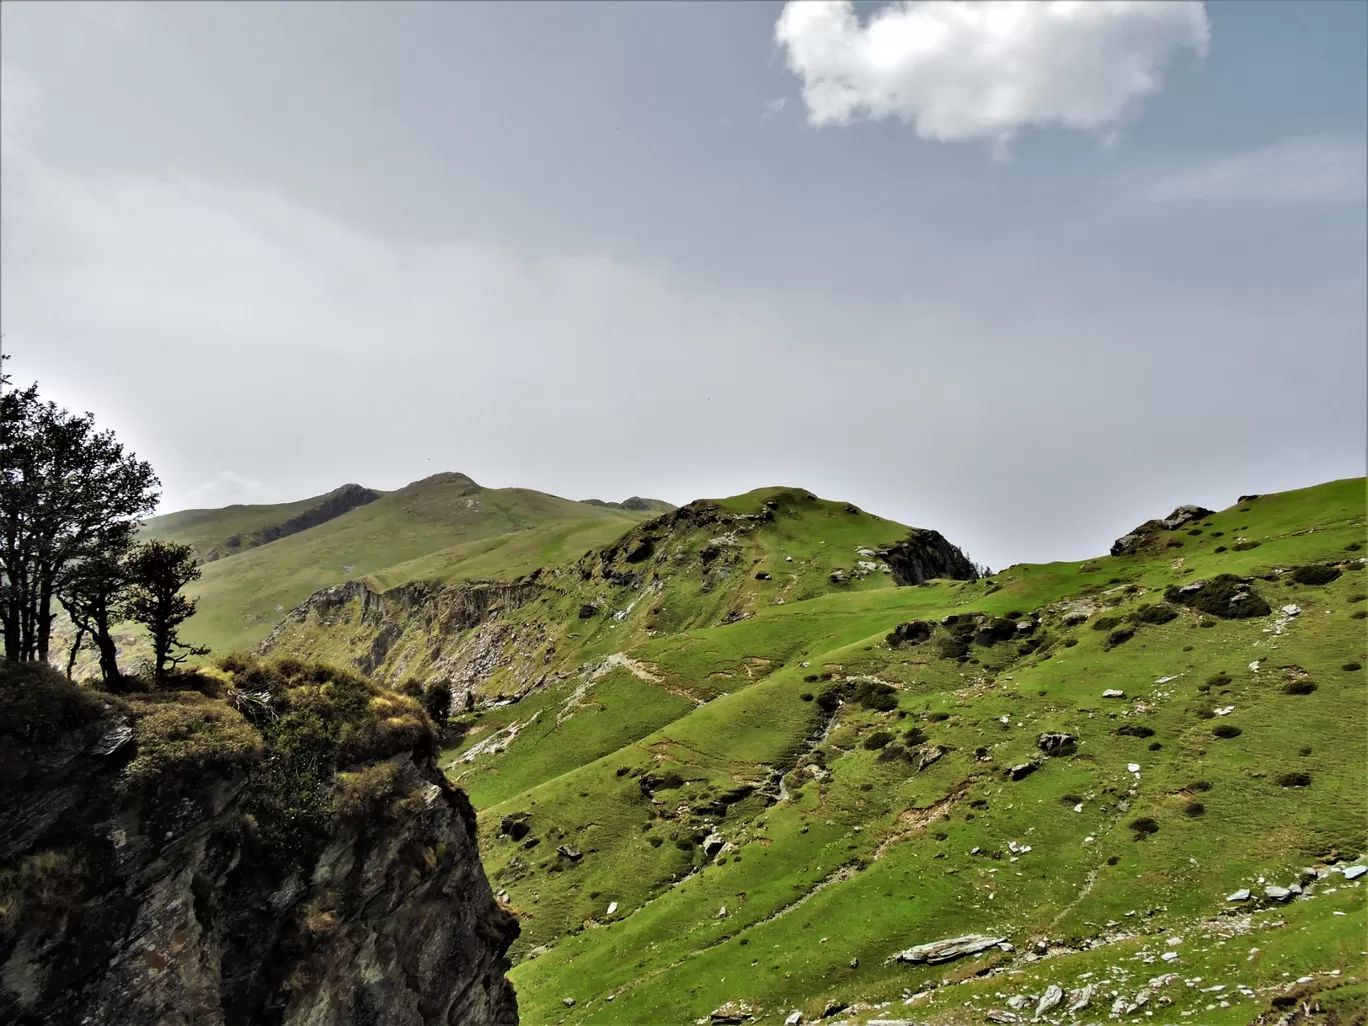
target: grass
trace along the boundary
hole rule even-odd
[[[1116,992],[1134,995],[1169,969],[1181,973],[1127,1020],[1245,1024],[1296,987],[1322,987],[1326,1005],[1357,1012],[1365,999],[1364,883],[1319,883],[1310,896],[1276,907],[1234,907],[1224,896],[1361,855],[1368,840],[1366,647],[1357,611],[1368,579],[1357,554],[1365,536],[1363,479],[1257,498],[1206,517],[1180,548],[1079,562],[1012,566],[987,580],[897,587],[878,569],[838,584],[830,579],[907,529],[789,487],[718,500],[722,513],[774,519],[632,525],[623,540],[576,559],[570,539],[548,559],[542,596],[464,633],[443,632],[427,604],[385,614],[398,636],[380,670],[387,679],[469,672],[482,707],[441,759],[479,809],[482,853],[492,883],[522,915],[512,974],[526,1022],[691,1023],[729,1001],[746,1000],[762,1024],[847,1003],[844,1022],[896,1017],[937,1024],[980,1022],[1010,996],[1106,980],[1085,1018],[1106,1019]],[[327,623],[310,618],[282,633],[281,648],[357,659],[387,627],[354,603]],[[970,932],[1007,936],[1013,946],[936,967],[887,961],[907,946]],[[1270,612],[1227,618],[1235,588],[1222,576],[1251,579]],[[1208,611],[1163,598],[1171,587],[1221,579]],[[914,619],[935,625],[925,643],[888,646],[890,631]],[[1047,758],[1039,736],[1062,731],[1078,741]],[[481,756],[477,745],[519,728],[504,750]],[[1037,624],[1022,641],[993,618]],[[528,824],[517,840],[500,829],[509,816]],[[702,844],[715,831],[726,845],[710,857]],[[1036,770],[1015,780],[1008,770],[1029,762]],[[1285,573],[1333,564],[1341,572]],[[1040,943],[1055,954],[1028,961]]]

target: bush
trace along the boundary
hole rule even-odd
[[[1137,625],[1144,624],[1159,625],[1167,623],[1177,618],[1179,612],[1169,605],[1161,603],[1142,605],[1129,616],[1130,622]]]
[[[1172,586],[1167,589],[1164,596],[1167,601],[1187,606],[1209,615],[1229,619],[1239,619],[1267,615],[1272,609],[1251,584],[1233,575],[1223,574],[1196,585]]]
[[[867,736],[862,743],[863,749],[874,751],[884,749],[890,742],[894,740],[894,735],[888,731],[880,730]]]
[[[1324,585],[1332,582],[1341,576],[1341,572],[1337,567],[1322,565],[1306,565],[1297,567],[1291,571],[1291,577],[1297,584],[1312,586]]]
[[[1123,618],[1118,616],[1106,616],[1093,621],[1090,626],[1093,630],[1104,631],[1110,631],[1117,627],[1123,622]]]
[[[1232,678],[1224,672],[1219,672],[1209,677],[1205,683],[1207,688],[1216,687],[1223,687],[1231,683]]]
[[[197,774],[221,773],[259,761],[263,751],[262,738],[243,717],[224,704],[194,692],[161,692],[130,702],[137,752],[125,771],[126,779],[136,787],[164,787],[174,784],[191,784]]]
[[[1290,772],[1282,774],[1275,778],[1275,782],[1280,786],[1285,788],[1304,787],[1310,786],[1312,782],[1312,778],[1310,774],[1305,772]]]
[[[1159,831],[1159,823],[1150,817],[1140,817],[1131,821],[1128,826],[1134,833],[1136,841]]]
[[[1318,685],[1314,681],[1306,680],[1300,680],[1286,683],[1281,689],[1285,694],[1294,695],[1305,695],[1313,693],[1318,689]]]
[[[1348,672],[1354,672],[1362,669],[1362,664],[1356,661],[1351,661],[1342,665],[1341,670]]]
[[[1217,554],[1223,553],[1229,550],[1226,545],[1218,545],[1213,551]]]
[[[801,701],[806,702],[811,702],[815,699],[813,693],[809,692],[804,692],[799,695]]]
[[[1368,611],[1362,610],[1357,610],[1350,614],[1350,619],[1360,620],[1368,618]]]
[[[1242,734],[1242,728],[1236,726],[1231,724],[1220,724],[1213,728],[1212,732],[1215,737],[1225,739],[1232,739]]]
[[[1356,593],[1349,596],[1347,600],[1350,603],[1357,603],[1365,601],[1368,597],[1368,596],[1363,593]]]
[[[1120,736],[1126,736],[1140,738],[1152,737],[1155,733],[1154,729],[1148,726],[1141,724],[1125,724],[1118,728],[1115,733]]]
[[[1184,814],[1189,817],[1194,818],[1200,817],[1204,815],[1206,811],[1205,805],[1200,802],[1190,802],[1184,808]]]
[[[863,708],[879,711],[890,711],[896,708],[898,703],[897,690],[890,685],[875,681],[862,681],[855,687],[855,699]]]
[[[1133,638],[1135,633],[1133,629],[1127,628],[1114,631],[1108,635],[1104,646],[1108,650],[1115,648]]]
[[[0,659],[0,750],[8,750],[12,745],[25,744],[45,746],[56,741],[69,731],[81,728],[106,716],[106,703],[114,706],[113,700],[101,698],[98,693],[75,684],[50,667],[37,663],[16,663]]]
[[[1344,547],[1345,551],[1357,552],[1364,546],[1359,542],[1355,541],[1347,544]]]
[[[439,728],[445,725],[449,717],[452,703],[451,688],[450,683],[444,680],[429,682],[422,690],[422,706],[432,720]]]
[[[949,713],[937,711],[927,714],[926,719],[930,722],[942,722],[947,721],[950,717]]]
[[[906,731],[903,739],[906,744],[910,746],[915,746],[923,743],[927,740],[927,736],[923,730],[919,727],[914,726]]]
[[[1263,543],[1257,540],[1246,540],[1237,541],[1233,546],[1233,550],[1239,552],[1248,551],[1258,547]]]

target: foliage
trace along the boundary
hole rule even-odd
[[[137,547],[125,561],[130,590],[122,608],[127,618],[145,626],[151,637],[153,648],[153,671],[157,685],[164,684],[170,671],[191,656],[208,654],[207,647],[188,645],[180,641],[179,628],[195,611],[196,601],[181,594],[183,588],[200,577],[201,572],[190,546],[179,543],[153,540]]]
[[[126,452],[110,431],[96,431],[92,414],[78,416],[40,399],[36,384],[21,390],[9,389],[0,396],[0,562],[0,626],[4,633],[6,657],[13,661],[48,660],[55,598],[62,590],[65,576],[74,564],[107,548],[110,539],[127,531],[156,506],[158,482],[149,465]]]

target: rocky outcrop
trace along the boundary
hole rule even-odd
[[[1110,554],[1116,556],[1132,554],[1144,550],[1161,537],[1163,532],[1175,531],[1194,521],[1213,515],[1213,511],[1196,505],[1185,505],[1176,508],[1167,518],[1148,521],[1115,541],[1111,547]]]
[[[247,535],[233,535],[223,541],[223,547],[229,554],[256,547],[319,525],[380,498],[380,492],[354,484],[347,484],[325,496],[319,503],[297,515],[277,524],[273,524]],[[219,555],[216,549],[205,558],[210,562]]]
[[[894,583],[901,586],[918,585],[933,579],[943,579],[973,581],[979,577],[978,571],[962,550],[950,543],[938,531],[913,528],[903,541],[886,549],[877,551],[876,555],[889,565]]]
[[[287,756],[223,702],[188,693],[125,702],[84,692],[56,678],[15,681],[11,669],[0,668],[0,1021],[18,1024],[270,1024],[387,1026],[515,1024],[518,1016],[504,953],[519,931],[515,917],[495,901],[478,858],[474,810],[434,767],[423,729],[394,741],[400,752],[352,766],[329,785],[334,803],[322,815],[314,787],[285,788],[274,818],[263,813],[261,776]]]

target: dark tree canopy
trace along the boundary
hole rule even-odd
[[[17,661],[48,660],[55,600],[62,590],[65,576],[85,560],[100,560],[121,532],[129,537],[142,517],[155,510],[159,483],[150,465],[124,450],[111,431],[97,431],[92,414],[75,415],[39,398],[36,384],[21,390],[6,390],[0,397],[0,624],[3,628],[6,658]]]
[[[179,641],[178,628],[194,613],[197,601],[181,594],[182,588],[202,576],[191,545],[155,540],[138,546],[126,560],[129,590],[123,608],[126,617],[146,627],[153,643],[155,681],[163,685],[172,670],[190,656],[207,654],[208,649],[189,645]]]

